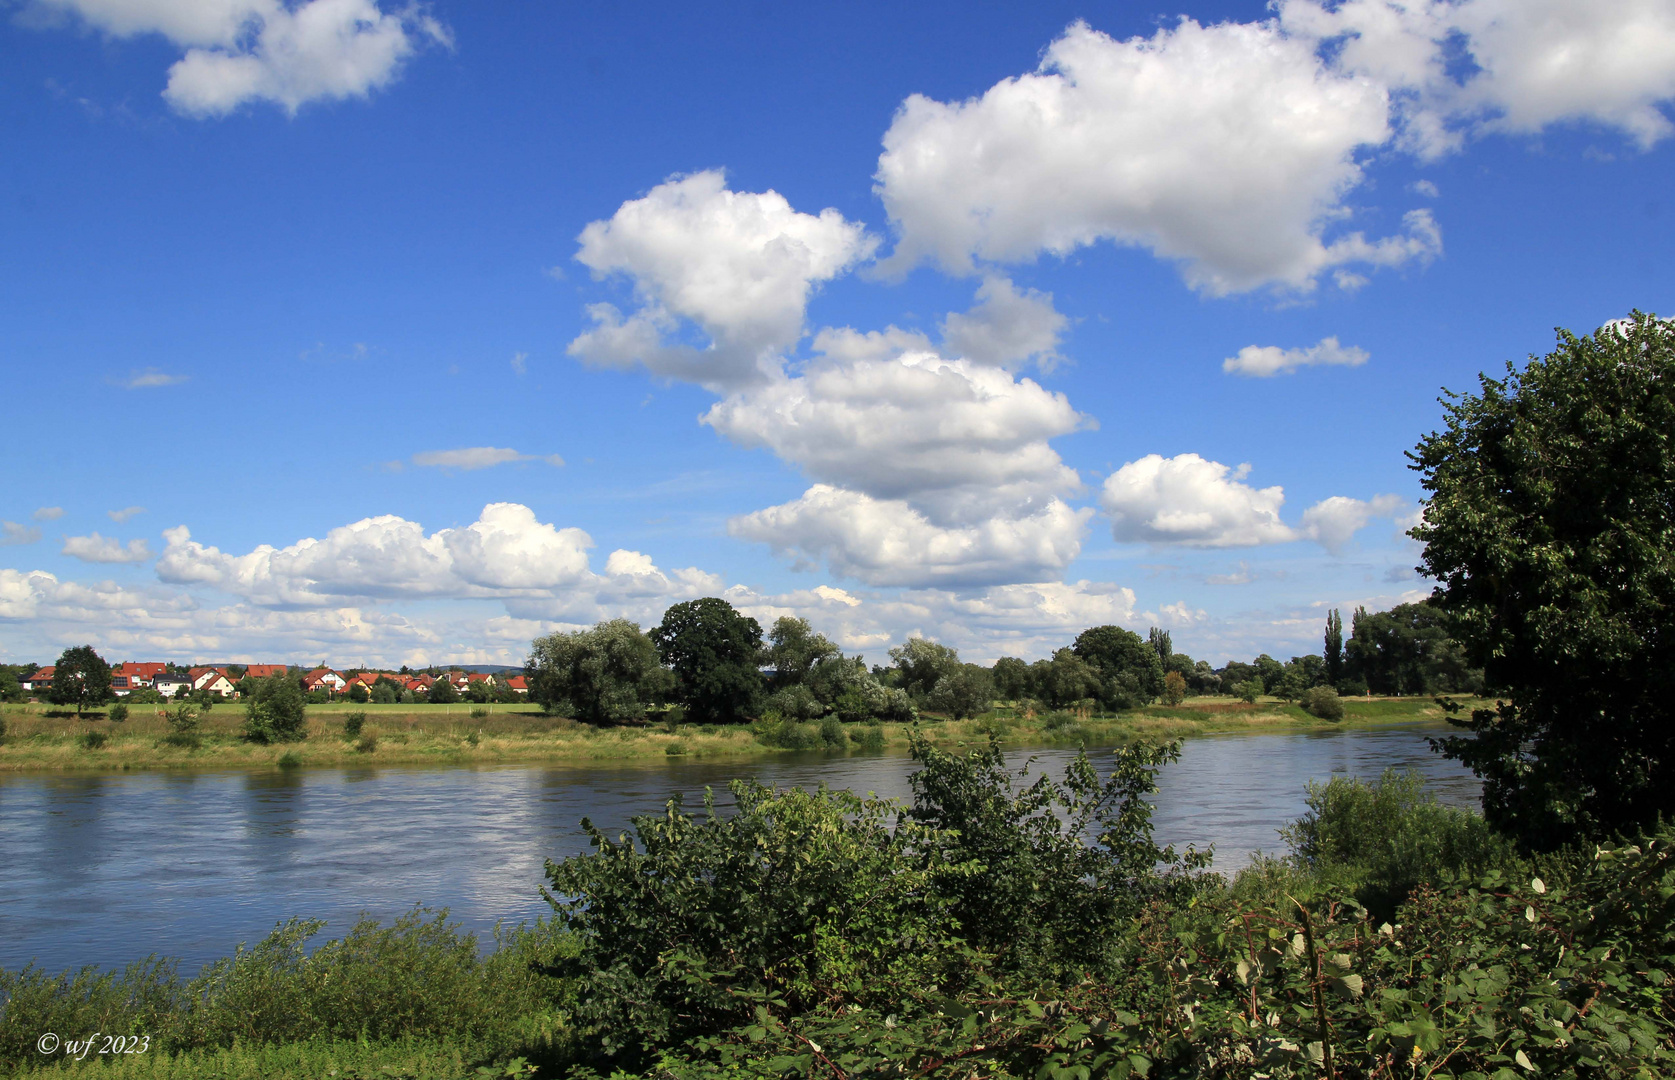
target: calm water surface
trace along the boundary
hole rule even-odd
[[[741,774],[782,786],[827,786],[907,799],[912,762],[904,756],[798,756],[758,762],[675,762],[616,767],[384,768],[84,776],[0,774],[0,967],[16,969],[31,961],[53,971],[85,964],[119,965],[154,952],[180,958],[184,974],[265,935],[279,921],[296,914],[328,919],[327,935],[339,934],[362,911],[387,919],[420,904],[447,908],[470,929],[487,930],[497,920],[531,920],[549,911],[537,892],[544,860],[586,849],[581,817],[614,831],[679,791],[698,804],[706,784],[719,789]],[[1181,761],[1161,772],[1155,821],[1161,842],[1215,846],[1217,869],[1238,869],[1255,849],[1279,850],[1278,828],[1302,813],[1305,783],[1337,773],[1373,777],[1389,766],[1419,769],[1444,802],[1475,806],[1480,790],[1472,775],[1427,750],[1432,727],[1196,738],[1184,743]],[[1059,772],[1072,751],[1041,750],[1038,765]]]

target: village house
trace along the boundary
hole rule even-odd
[[[288,668],[283,664],[251,664],[246,667],[244,678],[265,678],[277,675],[282,676],[287,674]]]
[[[529,691],[526,677],[522,675],[515,675],[507,678],[506,683],[509,689],[520,695],[527,695]]]
[[[307,692],[312,692],[316,690],[324,690],[329,693],[336,694],[343,692],[347,685],[346,680],[334,670],[327,668],[318,668],[305,675],[302,681],[303,689]]]
[[[202,671],[193,678],[192,686],[194,691],[203,690],[227,699],[236,695],[234,685],[224,672],[213,668],[192,669],[194,673]]]
[[[405,688],[415,693],[427,695],[435,681],[435,677],[421,673],[408,678],[405,683]]]
[[[49,688],[55,671],[55,665],[38,668],[26,678],[20,681],[20,685],[23,690],[31,692],[40,692]]]
[[[113,677],[119,675],[128,676],[131,688],[135,689],[152,684],[156,677],[167,670],[167,664],[160,662],[136,662],[128,661],[116,665],[112,670]]]
[[[182,690],[190,691],[192,687],[192,680],[188,675],[163,672],[156,675],[151,681],[152,687],[162,696],[166,699],[172,699]]]

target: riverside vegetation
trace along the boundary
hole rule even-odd
[[[995,717],[984,746],[953,750],[910,728],[912,804],[736,783],[732,816],[669,805],[616,838],[588,826],[594,850],[546,866],[553,919],[506,933],[486,957],[436,915],[361,927],[309,954],[302,946],[316,925],[295,922],[188,983],[155,961],[115,974],[0,974],[0,1062],[23,1073],[206,1077],[552,1075],[585,1078],[945,1078],[1289,1080],[1655,1080],[1675,1073],[1675,632],[1675,442],[1675,325],[1638,313],[1585,339],[1562,333],[1557,351],[1448,401],[1445,430],[1425,437],[1411,457],[1431,498],[1416,536],[1435,589],[1431,602],[1382,620],[1358,612],[1349,644],[1333,611],[1321,664],[1278,665],[1282,690],[1320,712],[1354,708],[1320,672],[1389,637],[1396,690],[1500,688],[1441,748],[1485,779],[1483,815],[1439,807],[1412,776],[1315,784],[1281,855],[1260,859],[1230,880],[1206,871],[1207,854],[1157,846],[1147,796],[1179,745],[1134,739],[1098,765],[1085,751],[1056,779],[1008,766]],[[542,639],[530,664],[547,701],[622,722],[670,689],[707,721],[735,715],[755,698],[759,631],[720,601],[692,601],[649,636],[657,658],[622,625]],[[934,700],[959,722],[1001,676],[909,642],[888,680],[840,658],[779,664],[758,741],[800,740]],[[1008,665],[1075,726],[1092,719],[1080,698],[1129,710],[1148,695],[1179,703],[1189,676],[1163,663],[1167,643],[1103,626],[1037,665]],[[152,1035],[156,1053],[73,1064],[43,1063],[36,1039],[98,1030]]]
[[[912,804],[739,783],[731,817],[680,806],[636,820],[632,837],[592,833],[593,851],[547,866],[554,918],[503,932],[486,955],[438,914],[416,912],[386,927],[366,922],[311,952],[304,948],[320,926],[298,920],[188,981],[156,960],[115,972],[0,974],[0,1062],[23,1075],[220,1077],[301,1076],[448,1078],[488,1075],[699,1077],[1403,1077],[1661,1077],[1675,1070],[1670,972],[1675,969],[1675,865],[1671,829],[1594,849],[1525,857],[1476,815],[1435,805],[1412,777],[1335,781],[1310,788],[1307,813],[1288,830],[1289,854],[1262,859],[1230,881],[1204,871],[1205,854],[1157,847],[1145,798],[1175,746],[1140,743],[1076,761],[1057,779],[1013,769],[997,744],[952,754],[917,739]],[[150,1034],[148,1054],[47,1064],[35,1044],[47,1030],[75,1039],[94,1031]]]

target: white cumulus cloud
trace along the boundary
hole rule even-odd
[[[1336,554],[1373,518],[1394,516],[1405,503],[1395,495],[1382,495],[1368,501],[1342,496],[1328,497],[1304,511],[1300,527],[1288,526],[1279,515],[1285,496],[1281,485],[1258,489],[1244,481],[1251,467],[1244,465],[1234,468],[1188,452],[1169,459],[1155,453],[1124,465],[1105,480],[1100,503],[1111,520],[1114,540],[1202,548],[1225,548],[1313,540]],[[1219,579],[1219,583],[1244,583],[1249,577]]]
[[[655,374],[722,389],[757,382],[777,371],[784,355],[801,339],[807,302],[815,288],[872,255],[877,243],[860,224],[847,221],[833,208],[815,215],[798,212],[778,192],[731,192],[721,171],[710,170],[668,180],[641,198],[624,202],[611,219],[590,223],[579,237],[578,259],[598,276],[625,275],[633,281],[640,307],[626,316],[612,304],[593,304],[588,311],[596,326],[571,342],[568,353],[590,364],[618,368],[641,364]],[[706,340],[700,346],[682,342],[677,336],[686,322],[694,325]]]
[[[949,314],[941,324],[944,348],[949,354],[985,364],[1007,367],[1033,359],[1049,362],[1055,357],[1055,349],[1069,321],[1054,308],[1051,295],[1034,290],[1020,290],[1007,278],[991,274],[978,289],[979,303],[968,312]]]
[[[64,538],[61,553],[85,562],[112,564],[145,562],[153,556],[147,540],[140,538],[130,540],[125,544],[118,540],[94,532],[86,536],[73,536]]]
[[[1293,373],[1301,366],[1361,366],[1370,358],[1365,350],[1353,346],[1343,347],[1335,336],[1327,336],[1315,345],[1303,348],[1285,349],[1275,346],[1244,346],[1236,356],[1224,359],[1222,366],[1224,371],[1247,376],[1262,377]]]
[[[888,359],[826,359],[811,363],[799,377],[780,376],[763,385],[728,396],[705,413],[703,421],[740,446],[764,446],[814,480],[888,500],[905,498],[942,523],[968,523],[996,511],[1031,507],[1079,488],[1080,481],[1047,441],[1092,424],[1072,408],[1065,396],[996,368],[925,352],[910,352]]]
[[[42,538],[42,533],[39,527],[25,525],[21,523],[9,521],[0,521],[0,546],[26,545],[37,542]]]
[[[1077,22],[1048,47],[1038,71],[1003,80],[975,99],[945,104],[916,94],[903,104],[884,139],[876,186],[900,238],[885,268],[901,271],[930,258],[955,272],[971,273],[979,263],[1027,261],[1043,251],[1061,255],[1101,239],[1136,245],[1181,264],[1188,281],[1209,294],[1222,294],[1271,285],[1307,290],[1325,270],[1350,264],[1389,267],[1438,253],[1441,237],[1426,211],[1410,211],[1402,234],[1372,241],[1356,231],[1325,237],[1350,211],[1344,199],[1363,181],[1357,152],[1390,139],[1388,96],[1377,83],[1335,71],[1316,54],[1316,40],[1288,35],[1272,22],[1207,26],[1184,19],[1150,37],[1118,41]]]
[[[775,551],[809,562],[824,561],[834,573],[873,585],[956,586],[1038,580],[1062,571],[1078,555],[1090,510],[1077,510],[1054,498],[1035,512],[1017,516],[996,514],[962,526],[939,526],[903,500],[882,499],[819,483],[795,501],[731,519],[728,526],[731,536],[766,543]]]
[[[1339,70],[1390,87],[1399,110],[1403,144],[1428,159],[1457,148],[1468,137],[1494,131],[1534,133],[1556,123],[1586,121],[1619,130],[1645,149],[1674,131],[1664,109],[1675,94],[1675,7],[1666,0],[1357,0],[1331,4],[1313,0],[1283,0],[1278,6],[1280,24],[1291,34],[1331,45]],[[1467,64],[1449,64],[1450,51],[1457,49]]]
[[[36,510],[32,516],[34,520],[42,521],[56,520],[64,516],[64,512],[63,508],[54,506],[55,507],[42,507]]]
[[[144,0],[34,0],[38,9],[72,14],[88,26],[117,38],[156,33],[186,51],[171,67],[164,97],[176,110],[192,116],[224,115],[248,101],[271,101],[293,114],[306,102],[366,96],[395,80],[404,62],[427,44],[452,44],[448,30],[416,5],[387,11],[371,0]],[[168,382],[141,382],[136,385],[164,385]]]

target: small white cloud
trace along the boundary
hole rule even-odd
[[[117,380],[117,385],[129,390],[155,388],[177,385],[188,381],[189,376],[165,373],[154,368],[133,372],[125,378]]]
[[[559,455],[528,455],[511,448],[481,447],[471,447],[451,450],[427,451],[414,454],[411,461],[417,466],[470,471],[509,463],[538,460],[554,466],[562,466],[565,460]]]
[[[36,510],[32,516],[36,521],[45,521],[56,520],[64,516],[64,511],[62,507],[42,507]]]
[[[1315,345],[1304,348],[1284,349],[1274,346],[1247,346],[1241,349],[1237,356],[1226,358],[1221,365],[1225,372],[1254,377],[1267,377],[1293,373],[1301,366],[1361,366],[1367,362],[1369,355],[1365,350],[1351,346],[1343,347],[1335,336],[1327,336]]]
[[[528,354],[524,352],[515,352],[511,358],[510,365],[515,374],[520,375],[524,375],[527,370],[527,362]]]
[[[451,47],[451,33],[417,4],[392,12],[381,10],[376,0],[173,0],[37,0],[42,7],[74,12],[88,25],[115,37],[157,33],[186,52],[171,68],[164,98],[180,113],[196,116],[224,115],[248,101],[271,101],[292,115],[310,101],[364,97],[394,80],[405,60],[430,43]]]
[[[1332,553],[1338,554],[1357,531],[1363,528],[1375,517],[1388,517],[1396,515],[1406,502],[1398,495],[1381,495],[1367,501],[1337,495],[1325,499],[1306,510],[1303,515],[1300,536],[1315,540]]]
[[[1429,198],[1440,198],[1440,192],[1436,184],[1428,180],[1421,179],[1409,185],[1409,190],[1414,193]]]
[[[10,546],[30,544],[37,542],[41,539],[42,533],[38,526],[29,526],[9,521],[0,521],[0,546]]]
[[[121,524],[138,515],[146,512],[143,506],[130,506],[123,509],[108,511],[107,515],[113,522]]]
[[[1249,471],[1248,465],[1235,469],[1188,452],[1167,460],[1156,453],[1126,464],[1105,480],[1100,503],[1112,520],[1113,538],[1120,542],[1139,542],[1211,548],[1249,546],[1295,540],[1294,531],[1280,519],[1279,512],[1285,496],[1280,486],[1257,489],[1242,482]]]
[[[107,564],[131,564],[145,562],[153,556],[148,543],[144,538],[137,538],[124,544],[115,538],[104,537],[95,532],[85,536],[65,538],[61,553],[85,562]]]

